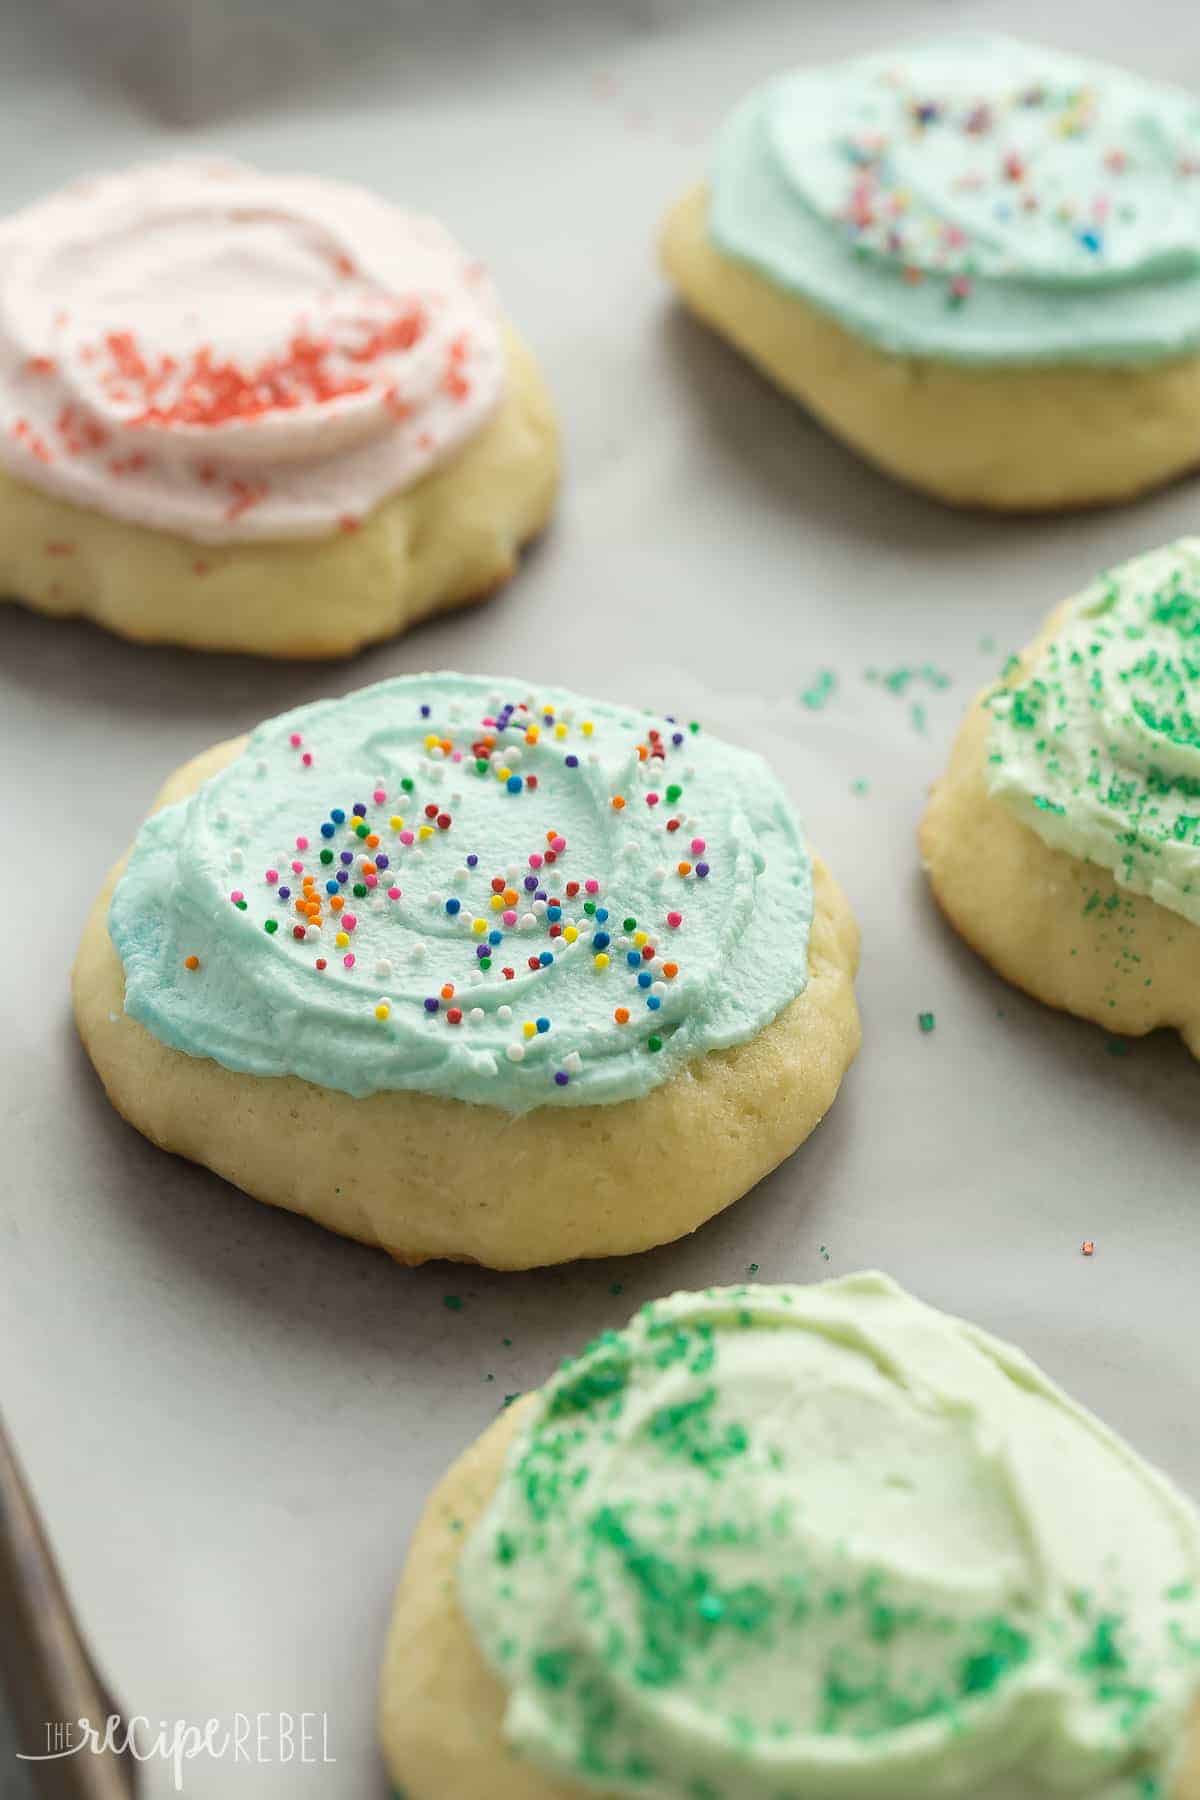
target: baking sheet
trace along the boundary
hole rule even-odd
[[[5,1410],[102,1666],[129,1710],[172,1722],[263,1711],[326,1714],[333,1765],[193,1761],[183,1775],[188,1795],[381,1797],[387,1790],[372,1736],[375,1675],[394,1578],[423,1496],[508,1393],[535,1385],[568,1350],[662,1291],[744,1277],[809,1280],[871,1264],[1017,1342],[1199,1496],[1195,1152],[1200,1072],[1172,1035],[1126,1047],[1010,992],[951,937],[934,915],[917,868],[913,828],[963,705],[1052,605],[1100,567],[1195,526],[1197,482],[1120,512],[1038,522],[956,516],[899,490],[858,463],[671,304],[651,256],[660,211],[701,169],[705,134],[744,88],[776,67],[959,24],[998,27],[1088,49],[1200,86],[1200,23],[1185,5],[1077,3],[799,7],[322,8],[309,0],[302,24],[224,83],[207,34],[184,65],[135,32],[137,7],[76,9],[76,23],[0,20],[0,205],[6,210],[88,167],[197,146],[355,179],[441,214],[492,265],[506,302],[541,356],[565,421],[567,478],[557,525],[500,599],[341,665],[277,665],[128,647],[94,629],[0,608],[0,777],[6,833],[0,1350]],[[395,673],[445,666],[515,675],[695,716],[773,759],[862,921],[865,1049],[832,1113],[808,1145],[751,1196],[687,1242],[641,1258],[514,1277],[437,1265],[408,1273],[156,1151],[110,1112],[72,1032],[65,979],[88,903],[167,771],[201,748],[285,707]],[[168,1767],[145,1769],[151,1800],[172,1792]]]

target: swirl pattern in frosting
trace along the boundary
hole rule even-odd
[[[498,1489],[460,1559],[460,1599],[479,1645],[508,1691],[505,1732],[512,1745],[550,1772],[606,1794],[661,1800],[1044,1800],[1163,1800],[1200,1684],[1200,1518],[1175,1490],[1011,1348],[914,1300],[881,1275],[861,1275],[811,1288],[752,1286],[679,1295],[643,1308],[624,1330],[606,1332],[541,1390],[512,1444]]]
[[[1090,60],[1001,38],[972,34],[826,68],[802,69],[772,81],[745,100],[719,136],[712,172],[710,227],[713,242],[887,351],[982,364],[1057,362],[1132,363],[1166,358],[1200,347],[1200,99]]]
[[[806,987],[813,898],[810,854],[782,788],[759,757],[705,736],[696,725],[545,690],[537,697],[475,678],[443,674],[395,679],[261,724],[242,755],[186,800],[154,814],[142,828],[110,904],[109,931],[125,968],[125,1010],[168,1045],[254,1075],[292,1075],[357,1096],[400,1088],[522,1112],[547,1104],[575,1105],[638,1098],[702,1054],[750,1039]]]
[[[497,404],[504,380],[504,351],[495,302],[486,276],[435,221],[408,214],[357,187],[313,177],[268,175],[236,164],[180,161],[146,166],[76,184],[0,222],[0,467],[39,488],[120,519],[214,543],[304,537],[354,530],[374,505],[416,481],[478,430]]]
[[[1062,621],[1035,660],[990,697],[987,786],[1050,846],[1110,870],[1119,884],[1200,924],[1200,539],[1187,539],[1156,550],[1102,576],[1069,606]]]

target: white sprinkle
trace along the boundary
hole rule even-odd
[[[525,1049],[523,1045],[518,1043],[514,1043],[509,1045],[506,1050],[507,1059],[514,1063],[519,1063],[523,1061],[525,1057]]]
[[[510,883],[521,877],[522,873],[520,865],[516,864],[509,864],[506,869],[506,878]]]
[[[665,880],[667,872],[664,866],[658,866],[652,872],[651,879],[656,884],[660,884]]]
[[[497,1008],[497,1018],[500,1023],[508,1024],[511,1021],[513,1014],[511,1005],[503,1004]]]
[[[505,755],[505,760],[510,767],[515,767],[522,761],[523,753],[521,749],[515,745],[507,748]]]
[[[310,924],[306,929],[305,935],[307,940],[311,942],[320,940],[321,934],[320,928],[314,924]]]
[[[460,866],[454,872],[452,878],[456,886],[461,886],[466,883],[469,878],[469,870],[464,866]]]
[[[390,960],[386,958],[381,958],[376,961],[374,972],[377,979],[389,979],[393,971],[393,966]]]
[[[537,925],[537,918],[533,912],[527,912],[520,917],[519,924],[520,931],[527,931],[535,929]]]
[[[431,908],[437,908],[443,905],[444,901],[442,896],[435,892],[430,892],[426,898],[427,905]]]
[[[244,866],[244,856],[242,850],[235,848],[230,851],[229,860],[231,868],[240,869]]]
[[[425,943],[422,941],[417,941],[411,948],[411,953],[412,960],[419,962],[425,959],[427,952]]]
[[[531,909],[534,915],[540,917],[547,911],[548,902],[541,899],[535,899],[532,903]]]
[[[480,985],[484,979],[482,971],[477,967],[470,970],[467,977],[469,984],[476,986]]]
[[[576,1051],[570,1051],[564,1059],[563,1066],[566,1072],[573,1075],[579,1073],[582,1066],[582,1060],[580,1054]]]
[[[485,1016],[484,1008],[475,1007],[470,1010],[467,1016],[470,1024],[477,1026],[484,1022]]]

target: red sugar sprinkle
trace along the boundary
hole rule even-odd
[[[75,543],[68,541],[50,541],[45,544],[45,554],[52,556],[68,556],[74,554],[77,547]]]

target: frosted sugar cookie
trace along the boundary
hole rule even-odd
[[[921,848],[935,896],[953,925],[1000,973],[1042,1000],[1129,1034],[1176,1026],[1195,1055],[1200,1046],[1200,539],[1188,539],[1149,553],[1103,576],[1052,615],[1041,635],[969,712],[921,826]]]
[[[381,1731],[390,1773],[407,1800],[826,1800],[1192,1800],[1200,1793],[1200,1516],[1172,1486],[1010,1346],[914,1300],[883,1276],[866,1273],[814,1287],[745,1287],[678,1294],[642,1309],[624,1330],[607,1332],[495,1423],[441,1481],[416,1532],[396,1601],[381,1686]]]
[[[1042,510],[1125,500],[1200,463],[1200,102],[1195,96],[1080,57],[996,37],[964,35],[773,78],[741,104],[717,138],[707,183],[689,193],[668,216],[662,245],[667,270],[690,306],[873,463],[953,504]]]
[[[832,1101],[860,1039],[852,984],[859,940],[846,901],[808,846],[781,787],[759,757],[714,740],[693,725],[571,696],[445,674],[397,679],[279,717],[181,769],[96,902],[77,962],[74,997],[81,1034],[116,1107],[151,1139],[210,1166],[250,1193],[417,1262],[436,1255],[516,1268],[645,1248],[685,1234],[743,1193],[808,1137]]]
[[[557,480],[557,436],[548,398],[532,357],[500,315],[488,277],[439,226],[353,186],[309,176],[278,176],[231,163],[166,162],[78,183],[0,222],[0,593],[56,615],[82,614],[135,639],[284,656],[343,655],[439,609],[484,596],[512,574],[519,548],[546,522]]]

